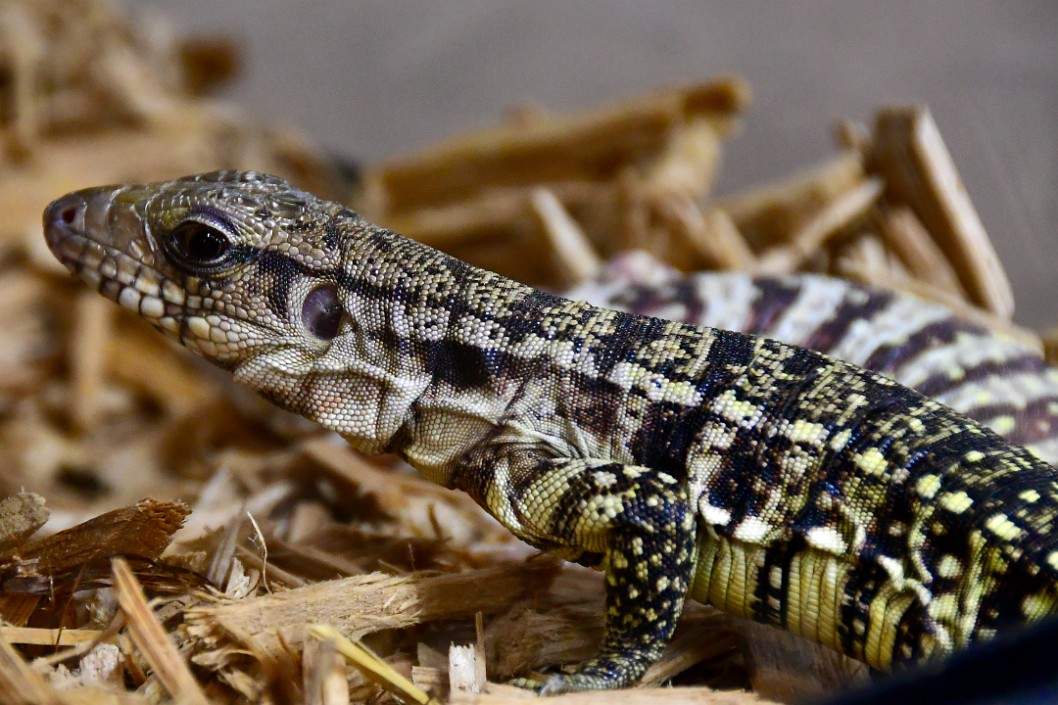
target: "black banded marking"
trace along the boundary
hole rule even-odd
[[[968,385],[976,385],[984,379],[1009,377],[1017,374],[1032,373],[1040,374],[1047,370],[1047,364],[1034,352],[1028,352],[1019,356],[1002,360],[985,360],[971,367],[963,368],[954,376],[949,373],[935,374],[916,385],[916,389],[925,395],[935,397],[955,391]]]
[[[888,307],[892,297],[889,293],[861,290],[862,295],[846,296],[830,318],[817,326],[815,330],[804,339],[803,346],[815,350],[832,350],[839,341],[845,339],[852,325],[861,320],[870,320],[874,315]]]
[[[975,418],[986,421],[1003,417],[1009,417],[1015,421],[1013,429],[1004,436],[1013,443],[1028,444],[1053,439],[1058,431],[1058,394],[1041,397],[1023,405],[1008,403],[983,405],[975,407],[973,411]]]
[[[273,250],[258,250],[257,264],[268,304],[274,316],[282,321],[291,316],[290,299],[291,290],[298,281],[309,273],[305,267],[288,256]]]
[[[918,329],[906,339],[878,347],[863,363],[864,368],[882,372],[890,372],[895,371],[909,364],[930,350],[952,344],[962,335],[985,337],[986,333],[979,325],[949,316]]]
[[[429,344],[428,353],[428,368],[432,373],[435,380],[443,382],[457,389],[486,388],[505,369],[506,356],[498,349],[484,349],[459,341],[444,339]]]
[[[762,333],[767,334],[798,299],[803,289],[802,285],[795,280],[781,277],[762,277],[753,280],[753,284],[758,292],[753,302],[744,332],[754,334]],[[805,347],[814,347],[809,344]]]

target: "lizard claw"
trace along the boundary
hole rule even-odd
[[[569,675],[563,674],[554,674],[543,679],[528,677],[516,678],[508,682],[510,685],[532,691],[538,695],[546,697],[560,694],[590,690],[596,690],[607,686],[600,684],[598,679],[591,676],[574,673]]]
[[[599,686],[583,682],[578,678],[576,674],[572,675],[555,674],[547,679],[543,686],[538,690],[538,694],[542,696],[548,696],[593,689],[597,689]]]
[[[509,680],[508,685],[531,691],[539,695],[550,679],[546,681],[530,677],[520,677]]]

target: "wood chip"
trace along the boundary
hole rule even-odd
[[[124,559],[113,559],[114,592],[128,622],[131,638],[150,667],[170,696],[187,703],[204,705],[210,701],[190,671],[186,662],[148,605],[142,588]]]
[[[304,644],[302,665],[304,677],[304,690],[306,705],[348,705],[350,698],[345,659],[340,656],[332,639],[307,639]]]
[[[57,647],[79,645],[96,641],[106,633],[100,630],[83,628],[77,629],[54,629],[4,626],[0,626],[0,638],[10,644],[18,644]]]
[[[741,639],[733,631],[711,630],[705,635],[702,630],[689,627],[692,622],[688,621],[678,631],[659,660],[648,669],[637,687],[641,688],[658,686],[667,682],[700,662],[718,657],[735,651],[740,647]]]
[[[724,211],[729,215],[752,249],[757,252],[774,246],[788,243],[795,232],[803,228],[806,221],[817,216],[819,210],[840,196],[863,184],[866,178],[862,157],[858,152],[850,150],[821,165],[797,172],[789,177],[715,200],[711,205]]]
[[[449,667],[448,676],[451,689],[477,693],[483,692],[485,687],[484,676],[484,654],[473,644],[460,645],[452,643],[449,650]]]
[[[816,643],[769,625],[759,624],[739,619],[739,625],[746,635],[746,648],[750,678],[754,691],[767,698],[789,703],[804,702],[820,699],[830,694],[855,686],[869,683],[869,669],[864,665]]]
[[[961,283],[974,303],[1009,320],[1014,310],[1012,287],[975,209],[972,204],[931,113],[925,107],[886,108],[877,114],[872,139],[871,159],[885,180],[887,194],[893,201],[910,206],[952,262]]]
[[[847,150],[853,150],[864,155],[869,149],[870,145],[870,137],[869,130],[861,123],[847,119],[841,119],[836,122],[834,129],[835,138],[839,146]]]
[[[0,499],[0,559],[14,549],[20,546],[46,522],[50,514],[43,497],[33,492],[23,492]]]
[[[892,255],[885,247],[881,238],[874,234],[864,233],[849,242],[836,244],[830,248],[832,255],[831,265],[833,273],[846,278],[854,278],[848,273],[854,271],[866,280],[873,281],[886,279],[895,280],[897,276],[897,265]]]
[[[682,256],[674,252],[666,259],[682,269],[691,270],[701,267],[709,269],[752,269],[756,264],[756,259],[731,217],[723,210],[715,208],[704,211],[688,198],[674,195],[658,203],[659,213],[669,219],[668,224],[675,236],[683,239],[695,254]]]
[[[912,276],[921,280],[931,282],[940,289],[947,291],[956,296],[963,297],[965,293],[953,268],[951,263],[912,211],[905,207],[898,206],[884,209],[879,218],[879,230],[887,246],[900,260]]]
[[[430,484],[394,458],[366,459],[308,422],[276,410],[71,279],[40,237],[40,211],[51,197],[95,183],[150,180],[226,166],[254,165],[331,199],[352,199],[352,168],[329,158],[297,132],[261,126],[232,108],[189,95],[181,75],[188,56],[175,36],[130,22],[107,0],[10,0],[0,3],[0,288],[0,456],[8,498],[0,502],[0,704],[21,698],[69,705],[144,704],[165,701],[342,703],[419,697],[387,676],[383,695],[328,644],[303,636],[317,618],[371,643],[375,662],[438,697],[446,697],[449,668],[455,666],[453,701],[534,700],[528,693],[484,682],[485,657],[493,679],[557,669],[593,656],[601,639],[604,589],[600,575],[575,566],[519,561],[532,552],[464,495]],[[482,267],[554,290],[594,275],[600,263],[635,245],[684,270],[831,272],[941,300],[965,317],[1038,346],[1037,336],[1009,323],[1008,292],[928,113],[895,109],[881,112],[873,135],[847,121],[839,130],[840,151],[824,164],[719,199],[710,195],[727,139],[749,94],[741,80],[725,79],[662,91],[570,115],[527,107],[492,128],[366,167],[364,188],[350,205],[368,217]],[[768,640],[701,605],[688,604],[674,640],[644,679],[648,685],[677,680],[715,688],[645,689],[558,697],[559,701],[765,702],[739,686],[788,697],[813,682],[827,692],[844,682],[826,673],[836,657],[795,640],[764,658],[755,647]],[[146,496],[189,498],[196,513],[172,547],[173,534],[188,512],[184,504],[136,499]],[[47,514],[36,496],[16,494],[24,487],[48,497],[52,537],[33,538]],[[1048,359],[1058,360],[1058,333],[1045,338]],[[168,596],[152,614],[143,593]],[[467,645],[449,660],[449,643]]]
[[[157,558],[168,545],[171,536],[180,526],[190,510],[187,505],[179,502],[162,502],[146,499],[134,506],[108,512],[79,525],[27,544],[20,548],[17,561],[19,578],[31,577],[54,581],[61,573],[81,570],[87,565],[117,555],[127,554],[149,559]]]
[[[1030,349],[1042,352],[1044,348],[1038,333],[1013,323],[1006,318],[982,309],[951,293],[926,281],[905,278],[895,281],[873,278],[871,273],[860,273],[851,267],[846,274],[852,278],[879,287],[901,290],[944,305],[953,311],[958,316],[974,322],[989,330],[1014,338]]]
[[[103,383],[102,377],[104,368],[106,347],[111,337],[111,320],[115,309],[110,302],[93,291],[85,290],[78,297],[73,318],[74,326],[71,334],[77,343],[68,347],[72,354],[70,362],[72,382],[70,393],[69,411],[74,429],[85,429],[97,415]]]
[[[63,700],[59,695],[44,679],[25,662],[6,640],[0,638],[0,702],[4,705],[63,705]]]
[[[552,192],[545,188],[534,189],[532,200],[533,208],[540,220],[544,231],[554,251],[556,263],[565,286],[570,287],[596,276],[602,266],[602,262],[592,247],[583,231]]]
[[[342,655],[367,678],[398,697],[401,701],[418,705],[427,705],[434,702],[427,695],[385,662],[363,644],[351,641],[329,625],[316,624],[309,627],[309,635],[318,639],[329,640]]]
[[[308,458],[335,473],[335,476],[346,480],[377,496],[380,502],[390,507],[401,507],[412,498],[426,496],[443,502],[465,496],[432,483],[417,475],[407,475],[388,472],[372,464],[345,445],[340,445],[326,437],[308,439],[299,446],[300,451]]]
[[[443,697],[447,700],[448,683],[446,674],[436,667],[424,666],[412,666],[412,682],[419,688],[429,694],[431,698],[438,699]]]
[[[456,574],[393,576],[378,573],[319,583],[278,593],[223,604],[198,606],[188,610],[186,616],[189,633],[203,638],[224,633],[237,634],[252,640],[263,653],[275,653],[282,649],[281,643],[297,646],[303,642],[309,624],[317,623],[330,624],[351,638],[386,629],[395,629],[431,621],[472,616],[476,612],[492,613],[543,587],[553,576],[555,565],[548,561],[536,561],[526,564],[500,566]]]
[[[773,249],[761,256],[755,266],[755,273],[765,275],[785,273],[795,271],[830,239],[855,220],[862,218],[882,193],[883,185],[879,180],[871,179],[828,203],[794,232],[790,243]]]
[[[0,133],[10,150],[18,156],[25,156],[42,127],[40,100],[35,100],[39,87],[34,79],[39,79],[39,68],[46,44],[42,36],[42,29],[34,20],[33,14],[24,7],[10,3],[0,13],[0,45],[4,46],[7,59],[12,65],[7,73],[11,84],[7,92],[10,102],[6,111],[10,121]]]
[[[712,122],[706,119],[696,118],[674,127],[656,160],[645,170],[644,177],[645,188],[656,197],[664,197],[670,194],[678,194],[693,198],[702,198],[711,190],[720,161],[721,136]]]
[[[1045,358],[1049,364],[1058,366],[1058,329],[1052,329],[1042,335],[1042,345]]]

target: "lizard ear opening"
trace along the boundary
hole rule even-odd
[[[302,321],[308,331],[322,340],[331,340],[337,335],[344,312],[342,305],[335,287],[328,284],[316,288],[310,292],[304,301],[302,309]]]

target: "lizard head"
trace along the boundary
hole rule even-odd
[[[351,248],[369,262],[371,238],[378,233],[350,210],[298,190],[280,178],[257,173],[226,171],[192,176],[161,183],[98,187],[70,193],[49,204],[44,214],[44,233],[51,251],[68,269],[109,298],[145,318],[157,328],[219,366],[233,371],[238,379],[284,407],[342,431],[333,415],[349,413],[328,400],[341,391],[339,383],[311,390],[314,380],[323,386],[328,378],[377,380],[380,375],[341,295]]]
[[[342,310],[336,291],[341,255],[337,242],[328,242],[326,232],[337,208],[276,178],[253,172],[213,172],[163,183],[92,188],[70,193],[49,204],[44,215],[45,238],[54,255],[68,268],[107,297],[145,318],[159,329],[223,367],[233,367],[263,346],[272,347],[288,343],[315,354],[338,335]]]

